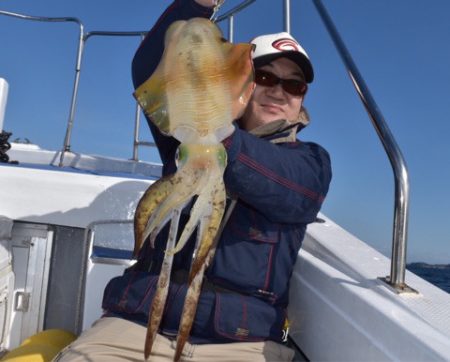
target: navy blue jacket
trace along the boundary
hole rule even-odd
[[[289,280],[303,239],[307,224],[314,221],[327,192],[331,178],[330,160],[326,151],[317,144],[297,141],[279,143],[290,131],[286,129],[259,138],[237,127],[235,132],[223,142],[228,153],[228,163],[224,178],[227,191],[237,202],[221,236],[212,265],[208,269],[191,334],[191,342],[198,343],[273,340],[280,343],[288,299]],[[167,226],[157,238],[155,249],[151,249],[146,242],[139,255],[137,263],[122,276],[112,279],[105,290],[103,304],[107,315],[119,316],[145,325],[162,262],[168,231]],[[134,86],[138,87],[151,75],[161,58],[165,31],[173,21],[195,17],[210,17],[211,10],[201,7],[192,0],[180,0],[174,2],[160,18],[136,52],[132,66]],[[189,269],[195,238],[195,234],[184,249],[174,256],[173,276],[161,331],[167,335],[176,335],[186,290],[183,278]],[[163,135],[149,120],[149,124],[163,162],[163,175],[172,174],[176,169],[174,160],[178,141]],[[188,207],[183,214],[180,223],[187,222],[189,211]]]

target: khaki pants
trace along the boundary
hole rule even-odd
[[[144,361],[143,351],[146,328],[138,324],[119,318],[108,318],[100,319],[88,330],[81,334],[80,337],[56,356],[53,362],[84,361],[95,362]],[[270,341],[264,342],[242,342],[219,344],[206,344],[194,345],[186,343],[182,354],[181,361],[202,362],[242,362],[247,361],[251,362],[264,361],[293,361],[294,351],[280,344]],[[149,359],[150,362],[167,362],[173,360],[175,349],[175,342],[163,336],[158,334],[152,349],[152,353]]]

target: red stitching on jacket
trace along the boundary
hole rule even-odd
[[[305,187],[295,183],[275,173],[269,169],[263,166],[252,159],[248,156],[242,153],[238,154],[238,160],[257,171],[264,175],[273,181],[278,183],[292,190],[302,194],[311,199],[320,203],[322,203],[325,197]]]
[[[146,300],[156,282],[156,278],[152,278],[146,291],[143,298],[138,306],[135,310],[134,312],[136,312],[140,310],[143,307]]]
[[[164,313],[171,310],[173,304],[182,290],[183,289],[182,285],[181,285],[174,283],[171,282],[168,296],[165,308],[164,309]],[[173,290],[176,286],[177,288],[175,292],[174,294],[173,291]],[[173,298],[172,296],[173,293]]]
[[[247,318],[248,320],[247,311],[247,304],[245,301],[244,295],[243,297],[241,294],[243,313],[241,323],[241,327],[244,329],[250,330],[248,329],[248,325]],[[241,336],[242,339],[245,340],[245,336]]]
[[[264,337],[260,337],[246,336],[247,337],[239,336],[239,337],[235,335],[227,333],[220,328],[220,319],[221,315],[220,300],[220,295],[218,292],[216,295],[216,307],[214,319],[214,327],[217,333],[222,336],[229,338],[233,340],[250,341],[261,341],[265,339]]]
[[[229,136],[222,141],[222,143],[226,149],[229,149],[230,145],[231,147],[232,140],[232,136],[233,135]]]
[[[134,273],[134,274],[130,279],[126,288],[118,304],[118,305],[123,311],[127,311],[127,310],[126,306],[128,302],[127,298],[129,290],[131,287],[131,286],[137,277],[137,273]]]
[[[273,253],[274,249],[274,245],[271,245],[269,255],[268,266],[266,274],[265,282],[264,286],[264,290],[268,290],[269,286],[271,272],[272,266]]]

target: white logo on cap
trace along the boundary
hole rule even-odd
[[[297,43],[293,40],[289,38],[283,38],[277,40],[272,43],[272,47],[280,51],[299,51],[299,48]]]

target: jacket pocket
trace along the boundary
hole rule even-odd
[[[252,294],[257,294],[261,291],[270,291],[273,277],[272,272],[275,257],[279,241],[279,226],[268,222],[263,216],[244,207],[236,208],[232,216],[228,222],[224,230],[214,258],[214,263],[208,276],[213,281],[218,284],[231,289]]]
[[[281,341],[282,331],[285,315],[284,311],[269,304],[257,298],[234,294],[221,293],[217,293],[214,318],[214,328],[216,333],[222,338],[240,341],[258,341],[269,340]]]
[[[146,272],[130,271],[110,280],[105,289],[102,304],[102,308],[108,312],[121,313],[125,313],[131,315],[135,318],[144,320],[148,317],[149,309],[155,293],[158,276],[150,275]]]

